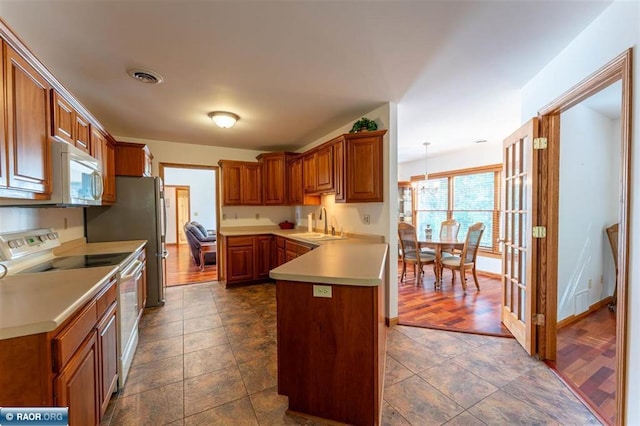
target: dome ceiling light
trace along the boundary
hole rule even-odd
[[[215,111],[207,114],[220,128],[228,128],[233,127],[240,118],[238,115],[230,112],[222,111]]]

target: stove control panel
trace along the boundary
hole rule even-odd
[[[32,254],[43,252],[54,248],[60,246],[59,238],[59,234],[51,228],[41,228],[32,230],[0,234],[0,258],[3,260],[14,260]]]

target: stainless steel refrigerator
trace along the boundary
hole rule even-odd
[[[120,241],[125,240],[147,240],[146,250],[147,256],[147,298],[146,307],[160,306],[164,304],[165,270],[165,265],[167,253],[165,246],[166,222],[166,211],[162,180],[158,177],[131,177],[117,176],[116,181],[116,204],[106,207],[95,207],[85,208],[85,234],[88,242]]]

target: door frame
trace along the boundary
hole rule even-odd
[[[556,356],[557,320],[558,220],[560,142],[560,114],[601,90],[618,81],[622,82],[621,137],[621,164],[619,193],[621,197],[619,215],[618,266],[616,320],[616,411],[621,418],[617,419],[620,424],[624,424],[626,393],[626,374],[628,287],[630,191],[632,84],[632,51],[631,47],[573,87],[539,111],[538,116],[540,120],[540,135],[547,138],[549,148],[541,152],[539,168],[540,195],[547,193],[548,197],[540,197],[538,218],[547,228],[547,237],[539,242],[539,279],[538,310],[545,313],[545,325],[538,330],[538,353],[542,359],[554,360]]]
[[[176,220],[176,245],[180,245],[180,228],[178,218],[178,201],[177,203],[178,197],[178,190],[186,191],[188,196],[189,203],[187,207],[188,207],[188,214],[189,218],[191,217],[190,206],[190,187],[183,185],[165,185],[165,188],[175,188],[175,203],[174,207]]]
[[[220,175],[219,166],[203,165],[180,163],[175,163],[161,162],[158,164],[159,170],[159,175],[164,183],[165,179],[165,168],[197,169],[202,170],[210,170],[214,171],[214,187],[216,191],[215,203],[216,219],[216,231],[219,242],[220,216],[221,212],[220,208],[221,198],[219,181],[220,183]],[[216,264],[220,266],[220,246],[216,252]],[[218,279],[220,279],[220,268],[218,268]]]

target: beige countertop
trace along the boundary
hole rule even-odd
[[[316,241],[293,236],[291,234],[304,233],[307,229],[299,229],[283,230],[276,226],[262,226],[260,227],[246,227],[224,228],[220,230],[220,234],[226,237],[233,236],[271,234],[285,237],[300,241],[318,247],[313,250],[270,271],[270,277],[279,280],[316,283],[361,286],[376,286],[384,283],[384,270],[388,245],[382,242],[382,237],[367,235],[352,235],[347,238],[338,240]]]
[[[0,280],[0,339],[5,339],[52,331],[60,325],[78,309],[94,297],[110,277],[118,271],[118,265],[92,268],[63,270],[37,273],[27,273],[8,276]],[[126,263],[134,253],[145,245],[147,241],[132,241],[97,243],[74,243],[58,248],[54,252],[57,256],[131,252],[131,256],[122,262]]]

